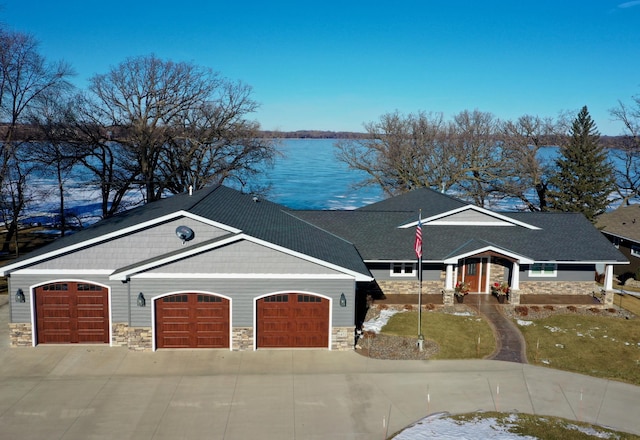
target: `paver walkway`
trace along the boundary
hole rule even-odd
[[[492,298],[485,295],[478,295],[479,301],[468,304],[476,309],[483,315],[484,315],[494,328],[496,332],[498,347],[497,352],[489,359],[521,363],[527,363],[526,352],[526,344],[522,335],[517,326],[502,313],[500,305],[493,304]]]

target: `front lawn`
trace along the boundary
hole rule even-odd
[[[542,319],[530,320],[523,318],[518,321],[519,327],[526,340],[528,361],[532,364],[580,373],[588,375],[640,385],[640,319],[626,319],[602,316],[592,316],[577,314],[561,314]]]
[[[494,335],[490,326],[484,319],[478,316],[461,316],[432,311],[422,313],[422,332],[426,340],[432,340],[438,344],[440,350],[432,359],[461,359],[484,358],[492,354],[496,348],[496,343]],[[417,336],[418,313],[414,311],[395,314],[382,329],[382,333],[397,336]]]

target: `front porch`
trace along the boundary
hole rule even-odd
[[[541,294],[532,294],[530,295],[520,295],[520,305],[527,305],[597,305],[602,303],[591,295],[567,295],[557,294],[553,295]],[[383,305],[394,306],[405,305],[417,308],[418,304],[418,294],[389,294],[377,299],[372,300],[375,305]],[[471,306],[484,304],[497,305],[501,305],[495,295],[487,294],[475,294],[471,294],[465,295],[463,303]],[[421,299],[421,303],[424,308],[431,304],[438,306],[444,305],[443,294],[422,294]],[[508,299],[503,305],[510,305]]]

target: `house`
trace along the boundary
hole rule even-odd
[[[499,280],[511,284],[511,304],[518,304],[520,296],[542,293],[590,295],[597,287],[593,277],[598,264],[605,268],[605,287],[610,291],[613,266],[627,261],[583,216],[577,214],[499,213],[477,207],[428,189],[421,189],[351,211],[295,211],[220,185],[187,194],[178,195],[127,211],[52,243],[0,268],[1,275],[7,276],[12,298],[10,324],[12,346],[69,343],[95,343],[126,346],[137,351],[167,348],[217,348],[241,350],[288,347],[347,349],[353,346],[357,304],[375,290],[387,294],[416,293],[418,286],[418,270],[413,244],[420,211],[424,238],[422,274],[422,292],[440,294],[444,304],[453,304],[453,285],[458,279],[470,283],[474,292],[489,294],[491,283]]]
[[[597,219],[596,226],[610,241],[629,260],[630,264],[623,266],[615,266],[614,274],[623,282],[627,279],[637,276],[640,272],[640,205],[628,205],[619,207],[615,210],[601,214]]]

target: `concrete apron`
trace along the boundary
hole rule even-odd
[[[640,435],[634,409],[640,400],[640,387],[518,363],[482,360],[462,361],[388,361],[368,359],[352,352],[331,352],[324,350],[261,350],[253,352],[232,352],[224,350],[167,350],[155,352],[134,352],[124,348],[99,345],[43,345],[33,348],[9,348],[3,345],[0,354],[0,423],[3,438],[39,439],[44,438],[75,439],[97,438],[148,439],[203,438],[226,439],[311,439],[338,438],[361,439],[384,438],[429,414],[440,412],[456,413],[480,410],[516,411],[557,416],[608,426]],[[8,339],[8,306],[0,306],[0,338]]]

